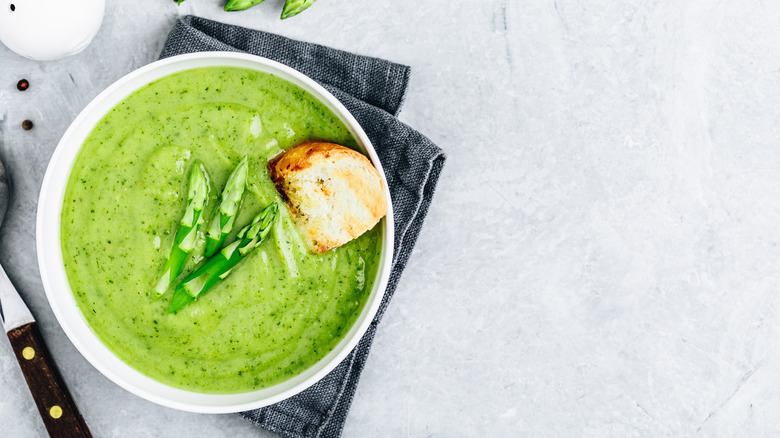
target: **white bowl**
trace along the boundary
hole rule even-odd
[[[390,196],[382,167],[373,146],[356,120],[340,102],[321,86],[300,72],[276,62],[252,55],[226,52],[204,52],[178,56],[155,62],[126,75],[98,95],[78,116],[66,131],[53,154],[42,184],[37,213],[37,253],[43,284],[52,310],[67,336],[85,358],[104,375],[123,388],[154,403],[181,410],[205,413],[227,413],[244,411],[272,404],[295,395],[315,383],[336,367],[358,343],[370,324],[381,302],[391,269],[393,249],[393,219]],[[303,88],[333,111],[345,124],[382,175],[388,204],[387,216],[382,222],[382,246],[377,277],[363,310],[345,337],[335,348],[316,364],[295,377],[271,387],[251,392],[235,394],[203,394],[175,388],[157,381],[139,372],[121,360],[103,344],[89,326],[76,302],[66,275],[60,243],[60,222],[65,190],[74,161],[86,137],[106,113],[135,90],[155,80],[183,70],[210,66],[224,66],[241,67],[273,74]]]

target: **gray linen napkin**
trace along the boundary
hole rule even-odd
[[[311,387],[297,395],[271,406],[238,414],[255,424],[286,438],[336,437],[340,435],[378,324],[396,287],[419,233],[430,204],[438,178],[445,161],[445,153],[425,137],[395,118],[403,102],[409,78],[409,67],[374,58],[357,55],[260,31],[229,25],[193,16],[188,16],[179,20],[169,35],[159,58],[164,58],[185,53],[204,51],[229,51],[246,52],[272,59],[296,69],[316,80],[341,101],[356,118],[372,142],[384,167],[392,199],[395,221],[395,248],[391,276],[378,313],[358,345],[337,368]]]

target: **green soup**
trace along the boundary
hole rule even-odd
[[[278,196],[265,168],[269,158],[305,140],[320,139],[355,147],[356,142],[340,119],[300,87],[274,76],[244,68],[198,68],[167,76],[136,91],[110,111],[89,134],[73,166],[63,204],[61,232],[65,269],[77,302],[92,329],[113,352],[137,370],[161,382],[184,389],[207,393],[238,393],[268,387],[295,376],[321,359],[344,337],[365,305],[377,268],[381,237],[379,226],[346,245],[321,255],[310,253],[283,207],[269,237],[232,271],[231,275],[175,315],[167,314],[172,291],[158,299],[151,293],[187,202],[187,174],[194,158],[204,162],[210,177],[211,190],[197,247],[182,270],[183,277],[202,261],[205,231],[227,178],[245,154],[249,157],[250,173],[242,207],[233,234]]]

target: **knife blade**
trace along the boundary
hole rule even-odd
[[[11,282],[1,265],[0,266],[0,319],[7,334],[12,330],[35,321],[29,309],[25,304]]]

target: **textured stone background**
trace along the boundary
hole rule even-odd
[[[14,181],[14,201],[0,236],[0,260],[39,320],[52,352],[96,436],[267,436],[235,416],[190,414],[159,407],[125,392],[98,373],[77,352],[59,328],[44,297],[35,261],[34,218],[39,186],[51,152],[70,121],[103,88],[130,71],[155,59],[177,15],[191,13],[410,64],[414,72],[402,119],[437,141],[450,155],[424,231],[378,335],[343,435],[348,436],[585,436],[777,436],[780,432],[780,261],[780,9],[772,2],[645,1],[375,0],[321,0],[302,16],[283,22],[277,20],[282,0],[269,0],[250,12],[222,13],[220,0],[189,0],[180,7],[166,0],[109,1],[104,27],[86,52],[59,62],[41,63],[25,60],[0,47],[0,152]],[[0,437],[39,437],[45,433],[7,342],[0,342]],[[23,94],[14,90],[17,79],[27,76],[33,87]],[[33,132],[20,130],[25,117],[37,123]]]

